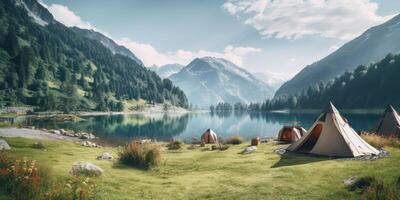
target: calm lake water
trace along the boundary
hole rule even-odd
[[[149,138],[161,141],[169,141],[173,139],[181,139],[185,141],[191,141],[195,138],[199,139],[201,135],[206,129],[211,128],[222,138],[227,138],[231,136],[238,135],[246,139],[250,139],[254,137],[276,137],[280,128],[284,125],[300,125],[307,129],[310,127],[319,114],[291,114],[269,113],[202,113],[198,114],[189,114],[181,116],[171,116],[160,114],[147,116],[143,115],[125,115],[103,116],[92,116],[82,117],[86,120],[79,122],[64,122],[64,123],[48,121],[32,121],[27,124],[41,128],[56,129],[62,128],[70,130],[91,132],[104,140],[117,143],[125,143],[131,140]],[[348,120],[355,130],[370,130],[379,118],[379,115],[369,114],[343,114]]]

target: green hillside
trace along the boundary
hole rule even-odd
[[[36,106],[42,110],[122,110],[122,101],[129,99],[143,99],[151,103],[162,103],[166,102],[183,107],[187,107],[187,100],[185,94],[170,81],[166,79],[162,79],[153,72],[149,71],[141,64],[127,57],[112,52],[98,41],[92,40],[77,32],[55,21],[49,12],[34,0],[5,0],[0,2],[0,101],[4,106],[21,105],[29,105]]]

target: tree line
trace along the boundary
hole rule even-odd
[[[249,104],[237,103],[233,105],[227,105],[227,103],[219,103],[218,105],[210,107],[210,109],[219,110],[267,111],[289,109],[321,109],[331,101],[340,108],[345,109],[381,109],[390,104],[396,107],[400,107],[400,80],[398,76],[400,75],[400,55],[389,54],[379,62],[367,65],[362,65],[350,72],[346,72],[342,75],[326,82],[320,82],[311,86],[295,95],[285,96],[280,96],[269,99],[261,103],[253,103]]]

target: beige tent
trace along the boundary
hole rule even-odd
[[[375,133],[386,136],[392,136],[399,137],[400,135],[400,117],[398,114],[392,106],[388,106],[388,107],[382,117],[381,117],[376,125],[373,130]]]
[[[309,131],[299,140],[288,147],[287,150],[292,151],[326,156],[341,157],[356,157],[370,155],[378,155],[379,151],[370,145],[361,138],[340,114],[331,102],[328,106],[318,118]]]
[[[278,142],[292,143],[295,142],[301,138],[306,132],[306,131],[303,127],[299,126],[285,126],[279,131],[278,138]]]
[[[209,129],[205,131],[201,137],[201,141],[204,143],[218,143],[218,139],[217,135],[213,130]]]

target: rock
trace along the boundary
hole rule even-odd
[[[253,152],[257,150],[257,147],[255,146],[248,146],[250,147],[246,147],[242,152],[242,154],[248,154]]]
[[[75,162],[72,167],[70,171],[71,174],[76,176],[80,175],[89,176],[100,176],[105,171],[99,167],[91,163],[87,163]]]
[[[58,130],[53,130],[53,133],[56,134],[61,135],[61,132]]]
[[[100,149],[101,146],[96,144],[96,143],[88,141],[82,141],[81,144],[82,146],[89,147],[99,147]]]
[[[343,183],[346,187],[349,187],[353,185],[357,182],[358,178],[357,176],[352,176],[354,177],[351,177],[347,179],[344,180]]]
[[[11,150],[11,148],[8,143],[4,140],[0,139],[0,150]]]
[[[63,129],[60,129],[61,134],[65,135],[66,133],[67,135],[67,131]]]
[[[106,152],[96,158],[99,160],[112,160],[113,158],[113,156],[109,153]]]

